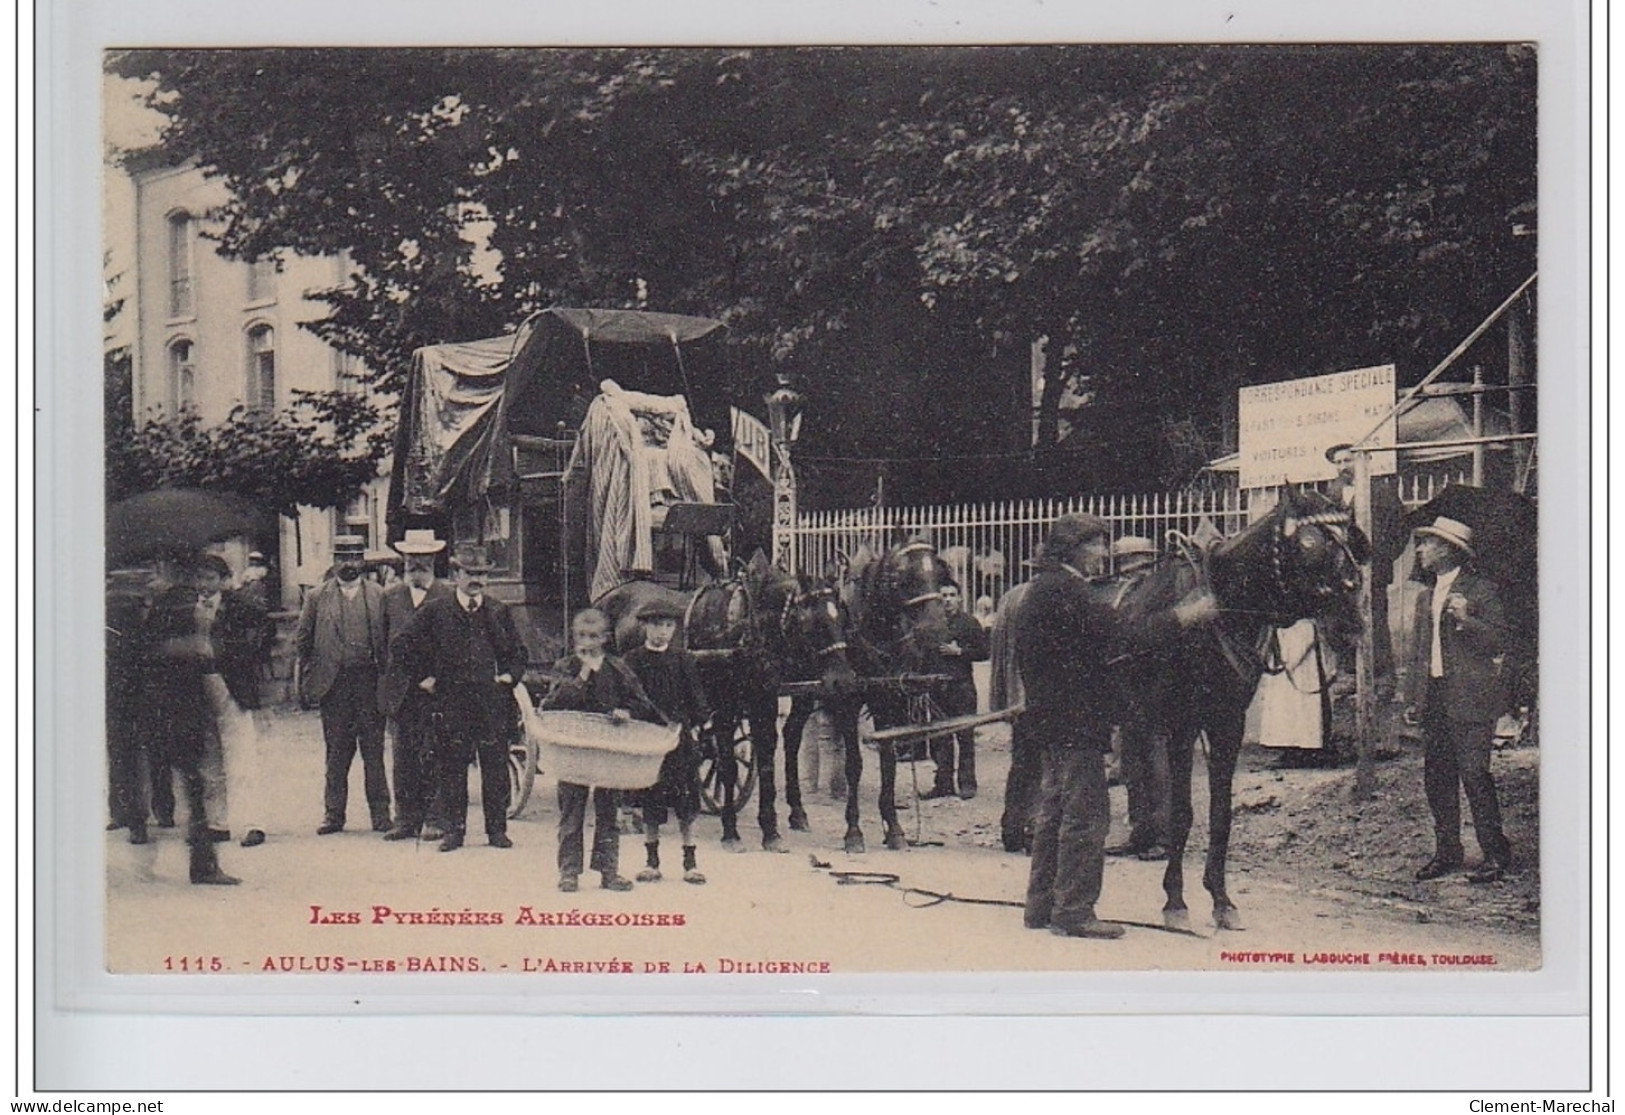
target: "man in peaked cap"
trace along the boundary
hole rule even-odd
[[[682,729],[678,745],[662,762],[656,785],[640,793],[647,866],[637,875],[638,882],[657,882],[661,879],[659,850],[660,830],[671,812],[677,816],[683,859],[684,881],[697,884],[706,882],[697,865],[697,852],[692,826],[700,811],[700,757],[696,735],[711,711],[700,677],[697,659],[689,651],[672,646],[681,616],[675,603],[657,600],[644,604],[638,614],[645,639],[623,657],[661,717]]]
[[[1169,783],[1170,775],[1166,736],[1154,728],[1156,709],[1147,707],[1157,696],[1132,677],[1126,679],[1125,704],[1118,727],[1122,777],[1127,791],[1130,832],[1124,843],[1106,850],[1111,855],[1133,855],[1146,860],[1165,859],[1170,813]],[[1158,556],[1153,540],[1138,536],[1125,536],[1114,541],[1111,551],[1117,572],[1102,585],[1107,603],[1116,612],[1155,567]]]
[[[1069,937],[1114,938],[1123,936],[1122,926],[1098,919],[1095,908],[1103,881],[1104,843],[1110,819],[1104,759],[1119,704],[1110,662],[1121,654],[1154,648],[1174,639],[1182,628],[1214,619],[1218,608],[1210,593],[1199,593],[1131,628],[1098,597],[1093,578],[1104,572],[1110,551],[1108,523],[1093,515],[1071,514],[1056,520],[1042,550],[1039,571],[1016,616],[1016,657],[1026,697],[1026,721],[1042,760],[1042,777],[1024,921],[1027,927]]]
[[[506,831],[509,785],[507,738],[515,713],[512,692],[527,664],[527,655],[508,607],[485,592],[491,566],[481,545],[459,544],[451,564],[453,592],[424,604],[410,620],[395,647],[405,681],[431,698],[431,717],[439,717],[435,741],[438,799],[445,811],[446,830],[439,851],[450,852],[463,847],[468,809],[468,766],[477,759],[480,768],[483,818],[489,846],[503,850],[514,846]]]
[[[384,631],[382,588],[363,575],[364,539],[344,534],[334,539],[334,576],[309,594],[301,613],[295,640],[305,698],[320,707],[325,747],[324,818],[317,835],[328,835],[342,831],[346,823],[349,771],[359,750],[365,772],[365,790],[374,831],[390,829],[389,789],[384,764],[384,718],[378,706],[379,682],[387,664],[388,646]]]
[[[379,688],[379,705],[391,725],[395,812],[395,826],[383,835],[386,841],[416,840],[430,818],[436,780],[430,717],[432,697],[406,679],[397,644],[412,618],[429,602],[452,594],[451,588],[435,577],[435,560],[447,545],[432,530],[410,529],[393,545],[404,561],[403,578],[383,589],[384,634],[389,663]]]
[[[1468,880],[1485,884],[1498,882],[1511,867],[1511,846],[1503,831],[1501,813],[1490,767],[1496,720],[1513,705],[1512,678],[1506,660],[1512,641],[1498,585],[1474,570],[1474,536],[1469,525],[1444,516],[1414,532],[1418,563],[1434,580],[1416,601],[1412,670],[1414,703],[1408,715],[1420,722],[1425,746],[1424,785],[1435,831],[1434,856],[1415,875],[1422,882],[1458,871],[1465,861],[1460,829],[1460,795],[1465,790],[1483,860]]]

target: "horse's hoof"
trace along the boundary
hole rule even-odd
[[[864,838],[861,832],[851,831],[846,834],[844,841],[844,850],[849,854],[863,854],[866,850]]]
[[[1183,909],[1174,910],[1166,909],[1161,912],[1164,927],[1171,930],[1189,932],[1191,928],[1189,910]]]
[[[889,850],[901,850],[906,849],[907,845],[906,837],[899,831],[891,831],[886,834],[884,841],[884,847]]]
[[[772,853],[788,853],[789,849],[781,837],[775,834],[763,838],[762,845],[764,851]]]
[[[721,841],[722,848],[726,851],[739,854],[744,854],[747,850],[741,839],[737,836],[724,836]]]
[[[800,809],[791,811],[788,821],[789,828],[793,831],[806,832],[811,830],[807,815]]]
[[[1219,930],[1240,931],[1245,929],[1238,911],[1234,906],[1222,908],[1216,907],[1214,911],[1214,923]]]

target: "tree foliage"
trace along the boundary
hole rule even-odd
[[[297,392],[294,404],[279,412],[266,414],[239,406],[219,425],[205,426],[196,412],[188,409],[175,416],[158,414],[128,431],[109,430],[107,458],[107,498],[111,502],[164,486],[180,486],[234,493],[263,510],[293,518],[301,505],[317,508],[339,507],[353,500],[377,475],[378,465],[389,445],[389,436],[379,430],[377,411],[362,397],[353,395]]]
[[[195,159],[230,186],[223,249],[250,259],[278,249],[349,254],[356,271],[317,330],[397,384],[415,346],[497,333],[548,304],[634,305],[724,317],[766,386],[768,361],[790,361],[809,384],[808,452],[827,457],[933,456],[965,445],[1018,455],[1027,448],[1027,345],[1047,335],[1053,375],[1038,448],[1055,486],[1129,487],[1173,482],[1197,445],[1218,442],[1239,385],[1392,360],[1412,382],[1533,268],[1533,239],[1514,240],[1510,225],[1534,221],[1536,60],[1530,47],[1476,44],[1309,47],[1061,47],[920,49],[241,51],[127,52],[112,61],[117,73],[154,79],[153,105],[170,118],[162,144],[175,159]],[[959,469],[959,496],[1033,480],[1019,459],[1011,467]],[[1068,418],[1078,435],[1059,446],[1061,386],[1090,402]]]

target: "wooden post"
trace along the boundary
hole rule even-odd
[[[1356,772],[1353,789],[1354,800],[1367,800],[1374,795],[1376,784],[1373,756],[1375,736],[1378,729],[1373,656],[1372,570],[1368,563],[1361,566],[1361,582],[1357,600],[1360,623],[1360,633],[1356,657]],[[1370,450],[1358,449],[1353,452],[1355,494],[1354,507],[1357,527],[1369,538],[1372,531],[1371,474]]]
[[[1508,312],[1508,353],[1507,376],[1509,400],[1508,404],[1510,433],[1516,435],[1525,432],[1523,386],[1527,381],[1527,365],[1528,345],[1525,300],[1520,299]],[[1514,441],[1512,445],[1514,479],[1523,477],[1530,448],[1522,442]]]
[[[1473,384],[1474,390],[1472,408],[1472,435],[1474,439],[1484,438],[1484,370],[1480,365],[1473,368]],[[1472,451],[1472,484],[1476,487],[1484,487],[1485,445],[1480,441],[1475,440]]]

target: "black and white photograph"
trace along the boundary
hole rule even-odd
[[[1011,971],[1532,972],[1544,965],[1537,531],[1540,459],[1536,43],[1478,42],[1331,44],[485,48],[118,48],[103,55],[106,579],[106,971],[149,975],[457,974],[665,976]]]
[[[346,1111],[413,1090],[608,1089],[1583,1090],[1600,1084],[1593,973],[1606,968],[1602,698],[1593,697],[1592,382],[1603,361],[1590,310],[1590,44],[1583,3],[1153,6],[917,0],[865,6],[285,4],[262,10],[166,0],[141,8],[47,0],[41,32],[36,327],[34,611],[35,745],[18,762],[19,862],[35,865],[29,921],[38,1027],[16,1062],[39,1090],[224,1089],[249,1106],[289,1089],[343,1089]]]

